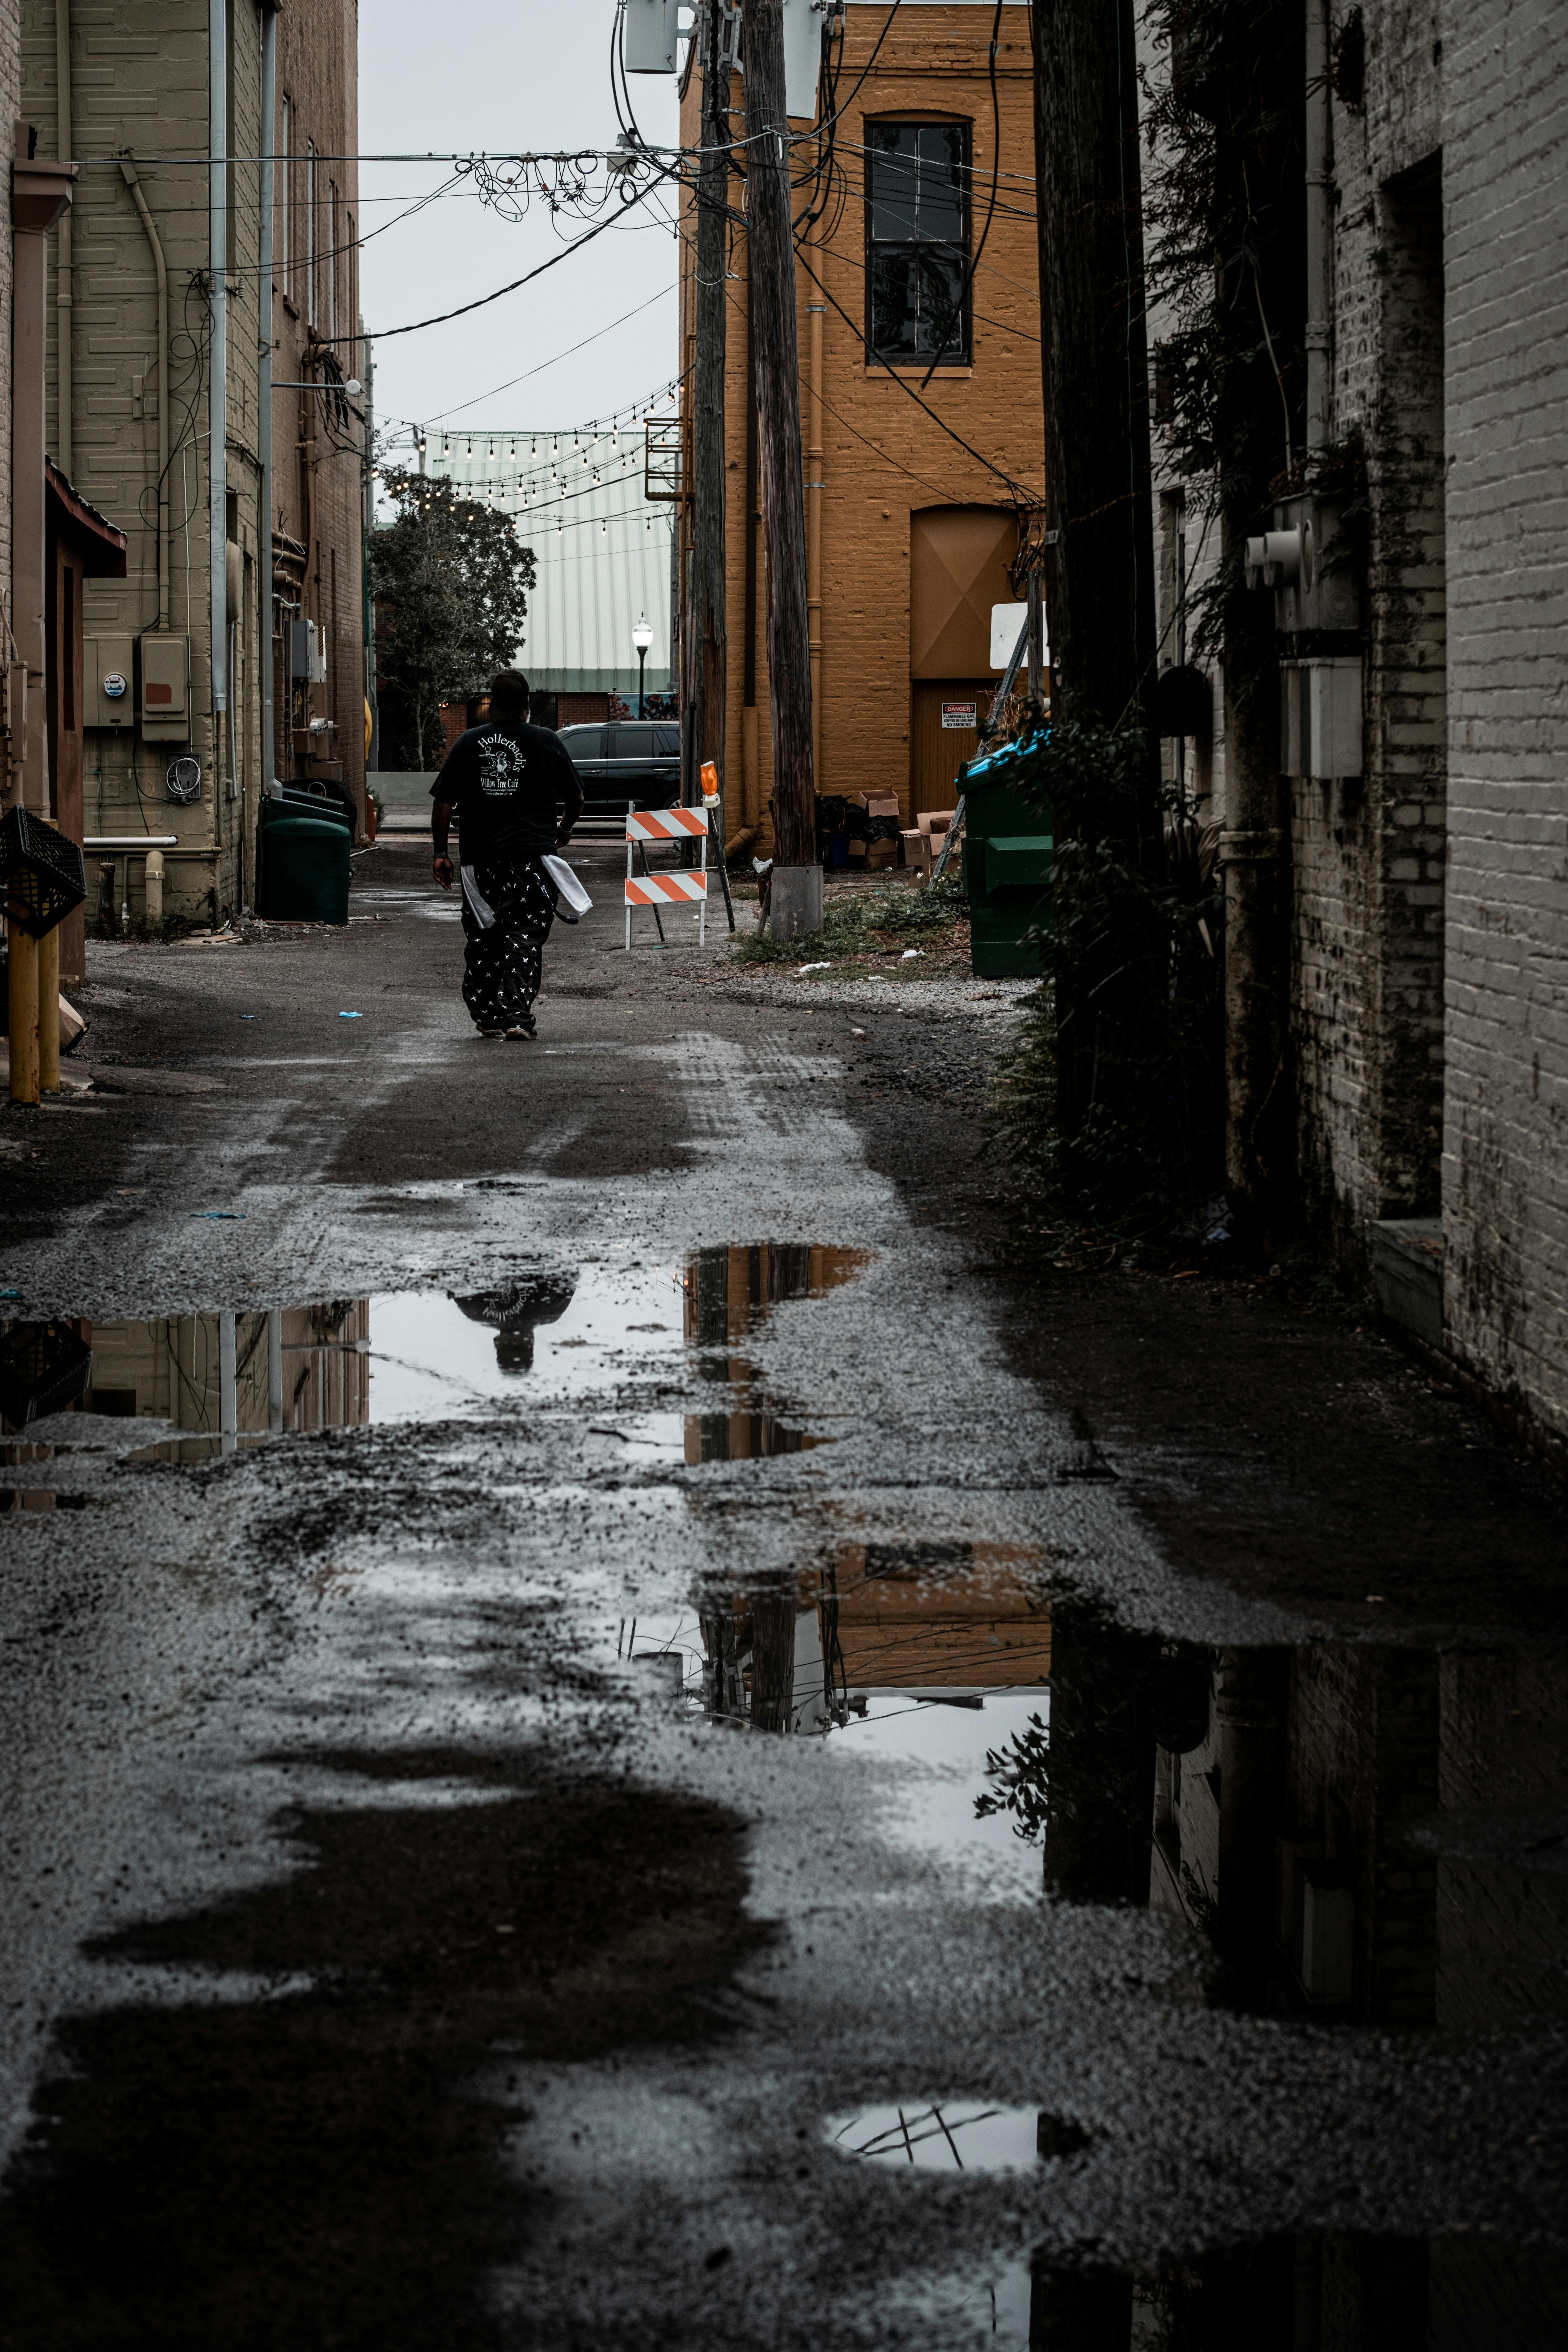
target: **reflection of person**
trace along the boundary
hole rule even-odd
[[[569,1307],[575,1290],[575,1276],[544,1273],[500,1289],[456,1298],[454,1302],[468,1318],[493,1328],[498,1365],[504,1371],[520,1374],[530,1370],[533,1362],[535,1328],[557,1322]]]
[[[570,757],[557,734],[529,724],[530,688],[521,673],[507,669],[491,681],[489,717],[458,738],[432,787],[434,875],[445,890],[452,886],[455,872],[447,852],[450,818],[455,806],[458,820],[463,927],[467,942],[462,995],[482,1036],[525,1040],[536,1034],[532,1008],[542,978],[542,950],[555,914],[555,888],[539,861],[544,855],[565,846],[581,812],[584,795]]]

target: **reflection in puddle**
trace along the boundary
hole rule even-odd
[[[701,1611],[710,1712],[772,1731],[820,1732],[864,1726],[913,1707],[977,1708],[986,1693],[1045,1687],[1051,1666],[1050,1617],[1038,1554],[1031,1549],[980,1543],[946,1548],[940,1561],[876,1545],[840,1544],[830,1566],[804,1573],[792,1586],[769,1579],[708,1596]]]
[[[825,2130],[831,2144],[841,2152],[898,2166],[941,2171],[1020,2172],[1033,2169],[1039,2160],[1037,2112],[1032,2108],[1005,2108],[981,2102],[958,2101],[929,2105],[869,2105],[847,2116],[829,2117]]]
[[[1047,1885],[1069,1898],[1146,1903],[1195,1930],[1211,1944],[1227,1999],[1245,2007],[1394,2028],[1485,2032],[1568,2014],[1568,1656],[1560,1652],[1457,1650],[1338,1643],[1215,1651],[1127,1633],[1070,1602],[1056,1609],[1050,1720],[1050,1814],[1046,1841]]]
[[[701,1377],[732,1383],[736,1407],[692,1415],[637,1413],[586,1433],[616,1438],[631,1455],[696,1464],[792,1454],[826,1441],[783,1423],[753,1391],[749,1366],[714,1361],[710,1346],[750,1328],[774,1302],[817,1295],[849,1278],[865,1254],[763,1244],[752,1249],[701,1251],[687,1261],[588,1260],[575,1268],[529,1266],[474,1293],[401,1292],[296,1307],[101,1322],[11,1323],[0,1328],[0,1422],[17,1431],[47,1414],[72,1409],[119,1418],[157,1418],[187,1433],[135,1451],[132,1460],[195,1464],[276,1433],[458,1418],[520,1402],[537,1404],[602,1393],[633,1370],[686,1374],[695,1350]],[[719,1323],[713,1324],[714,1267],[721,1262]]]
[[[1027,2345],[1093,2347],[1096,2352],[1175,2352],[1189,2346],[1211,2352],[1248,2352],[1257,2346],[1289,2346],[1300,2352],[1558,2352],[1568,2337],[1568,2268],[1561,2255],[1476,2237],[1410,2239],[1346,2233],[1300,2234],[1133,2269],[1083,2270],[1041,2266],[1032,2277]]]

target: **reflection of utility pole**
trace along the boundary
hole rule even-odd
[[[701,797],[698,779],[704,761],[715,765],[721,797],[724,792],[727,675],[724,509],[727,488],[724,439],[727,288],[730,69],[726,52],[724,0],[700,0],[698,31],[701,80],[700,152],[696,184],[695,346],[692,388],[692,642],[693,744],[688,777],[696,801]]]
[[[785,99],[781,0],[744,0],[748,222],[762,501],[765,534],[775,862],[770,888],[774,938],[788,939],[821,927],[822,875],[816,850],[796,293],[790,184],[790,137]]]
[[[754,1585],[751,1595],[752,1628],[751,1720],[753,1729],[784,1733],[791,1728],[795,1671],[795,1635],[797,1603],[792,1585]]]

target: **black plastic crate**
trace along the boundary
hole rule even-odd
[[[13,806],[0,820],[0,876],[4,878],[7,917],[33,938],[43,938],[87,898],[83,851],[51,824],[22,806]]]

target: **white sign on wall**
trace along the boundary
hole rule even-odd
[[[1027,616],[1027,604],[1020,602],[994,604],[991,609],[990,667],[997,672],[1004,672],[1011,660]]]
[[[942,729],[974,731],[977,728],[977,706],[975,702],[944,701],[941,707]]]

